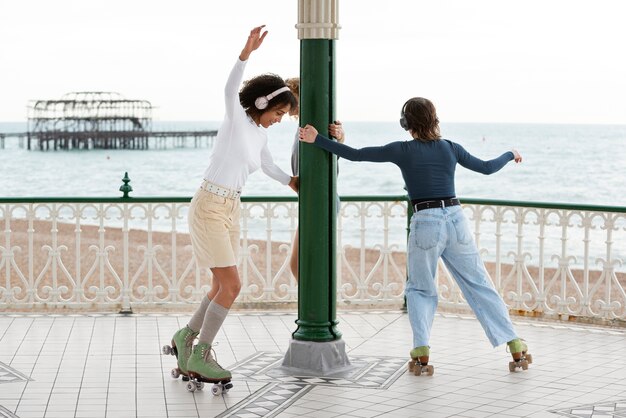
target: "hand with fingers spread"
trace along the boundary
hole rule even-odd
[[[241,61],[246,61],[249,57],[251,53],[260,47],[264,39],[268,32],[261,30],[266,26],[261,24],[261,26],[253,28],[250,32],[245,45],[239,57]]]

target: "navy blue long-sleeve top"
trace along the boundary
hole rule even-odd
[[[368,147],[356,149],[329,139],[318,134],[314,144],[325,150],[351,161],[391,162],[397,165],[400,169],[410,197],[412,201],[421,201],[434,199],[456,197],[454,176],[457,163],[470,170],[488,175],[498,171],[514,158],[513,152],[509,151],[494,159],[485,161],[473,156],[457,143],[447,140],[422,141],[416,140],[392,142],[384,146]]]

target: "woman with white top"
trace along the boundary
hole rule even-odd
[[[268,176],[297,191],[297,177],[291,177],[274,163],[268,148],[266,128],[281,121],[282,117],[297,106],[297,101],[281,77],[273,74],[263,74],[244,82],[240,91],[244,70],[251,53],[260,47],[267,34],[261,26],[253,29],[230,74],[225,87],[226,115],[219,129],[208,167],[204,174],[204,180],[191,202],[188,218],[193,251],[198,267],[211,270],[213,277],[211,289],[187,325],[175,333],[172,339],[172,349],[178,360],[178,366],[174,375],[180,374],[196,380],[230,385],[231,373],[220,366],[210,353],[213,341],[241,287],[237,266],[237,260],[240,236],[239,220],[241,191],[249,175],[260,168]],[[198,344],[193,348],[193,341],[197,336]]]

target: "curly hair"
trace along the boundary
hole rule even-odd
[[[250,117],[256,120],[264,113],[278,107],[289,105],[290,109],[297,106],[298,102],[291,91],[285,91],[272,98],[269,103],[266,109],[257,109],[254,103],[257,98],[266,96],[279,89],[286,86],[285,81],[280,76],[273,74],[262,74],[244,82],[239,94],[240,103]]]
[[[298,104],[296,107],[292,107],[289,113],[292,117],[298,118],[299,116],[300,89],[300,77],[295,77],[293,78],[288,78],[284,80],[286,84],[297,99]]]
[[[417,139],[424,141],[433,141],[441,139],[439,124],[439,120],[437,116],[435,107],[431,101],[427,99],[419,97],[415,97],[408,100],[404,105],[402,109],[402,113],[407,122],[408,130],[412,131],[413,136]]]
[[[286,85],[288,86],[295,96],[299,97],[300,91],[300,80],[297,76],[293,78],[289,78],[285,80]]]

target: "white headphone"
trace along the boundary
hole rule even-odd
[[[290,88],[286,86],[283,87],[266,96],[262,96],[257,98],[255,101],[255,107],[260,110],[266,109],[271,99],[284,92],[290,90]]]

